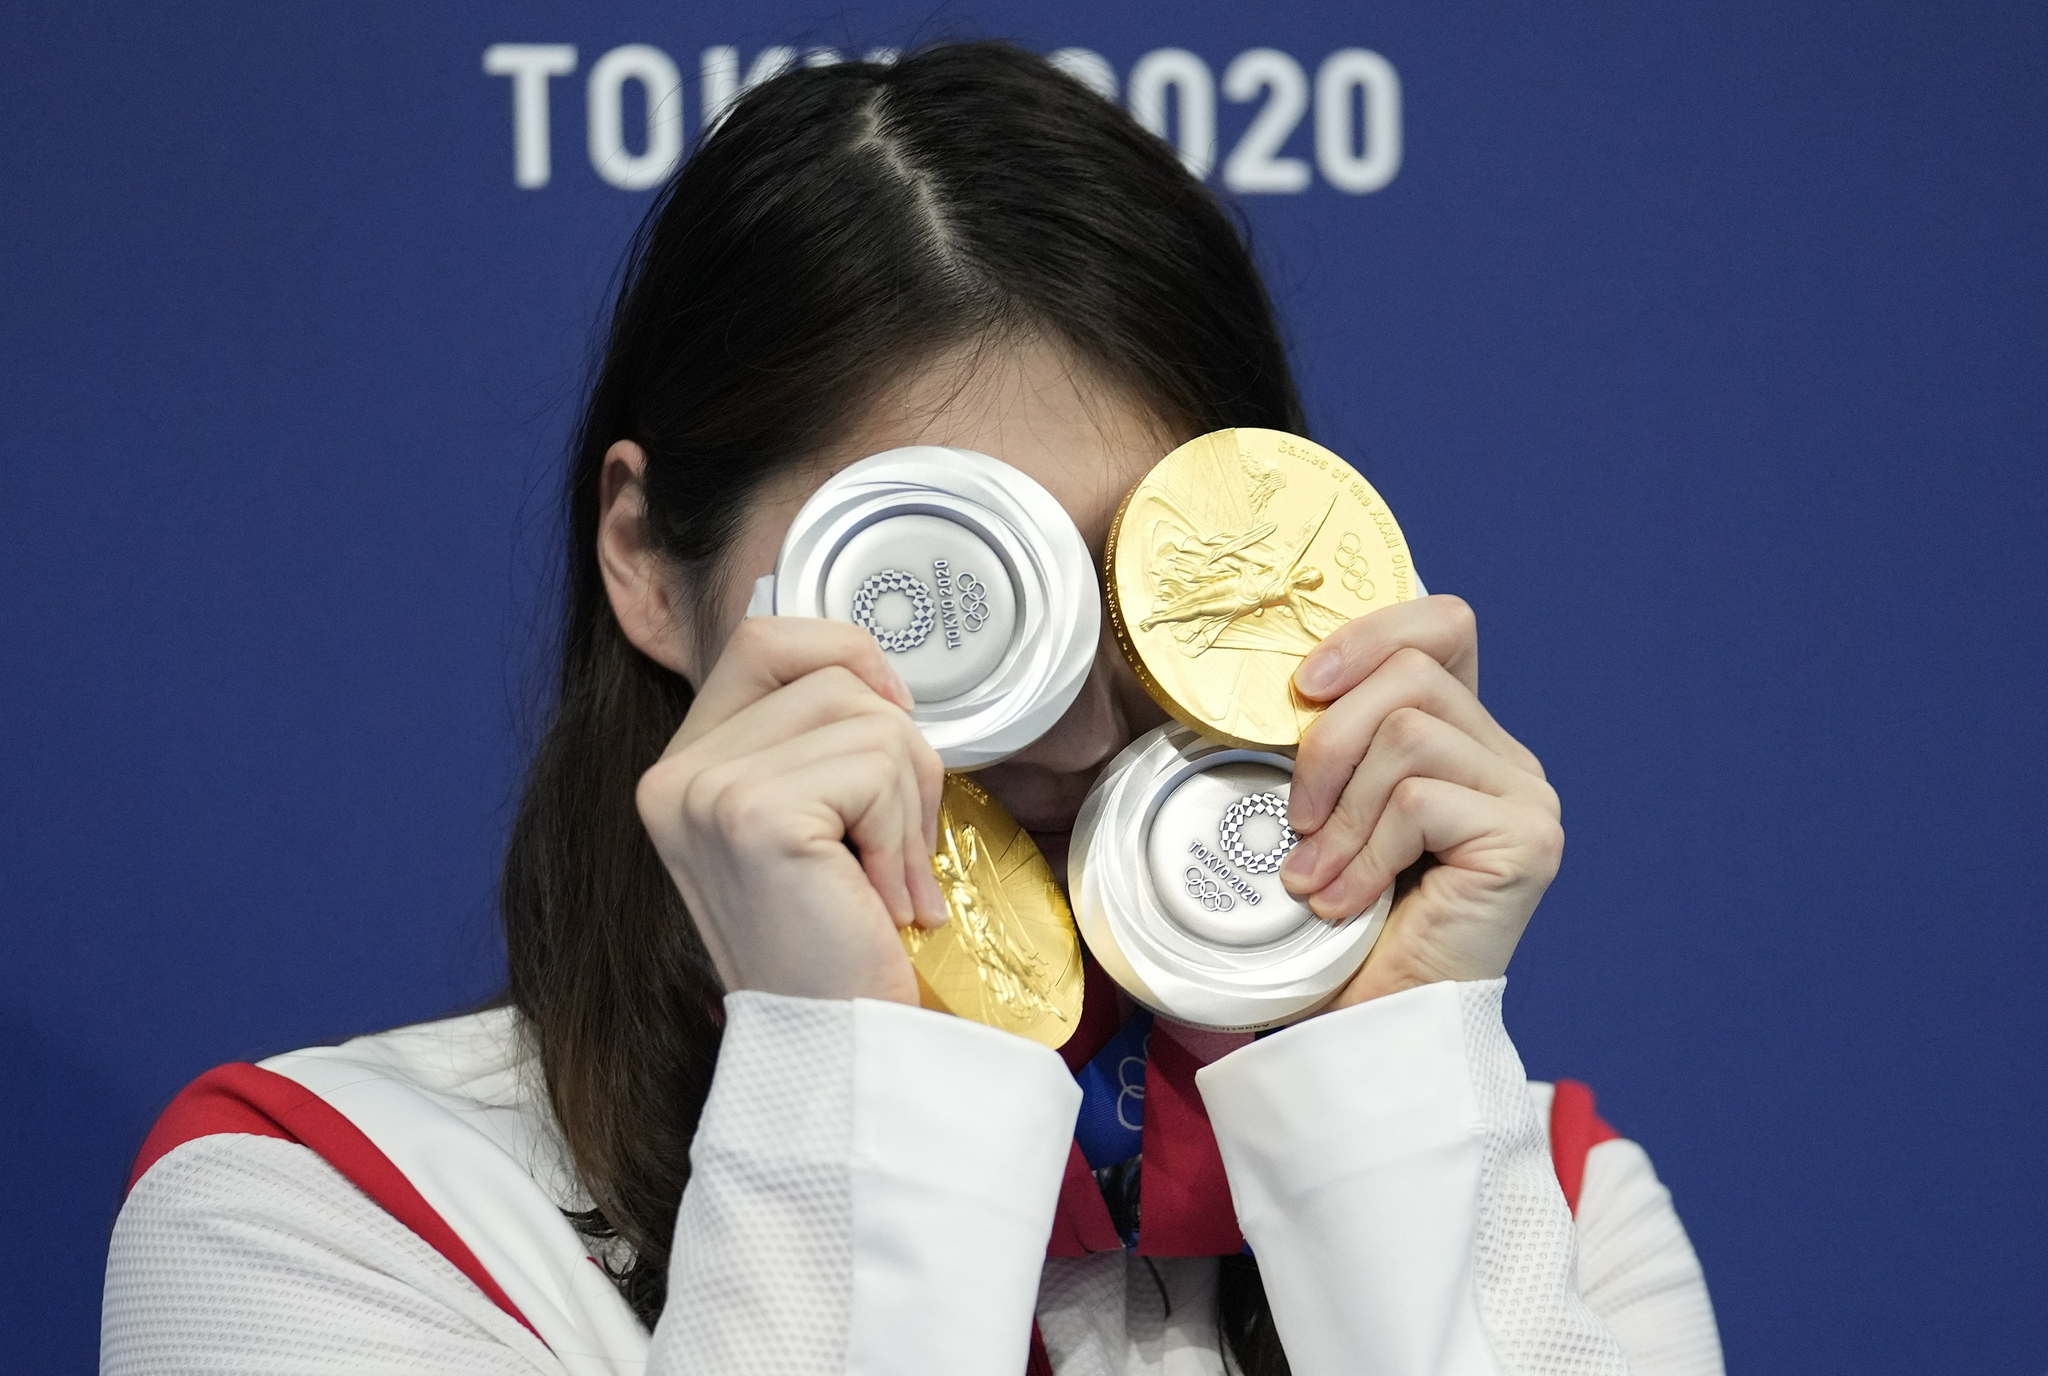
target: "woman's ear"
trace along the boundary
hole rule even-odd
[[[654,546],[648,534],[645,482],[646,454],[635,442],[623,440],[614,443],[603,458],[596,552],[611,606],[628,640],[650,659],[696,683],[688,617],[678,616],[676,571]]]

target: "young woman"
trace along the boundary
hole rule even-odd
[[[1326,914],[1354,911],[1405,871],[1410,877],[1378,950],[1331,1010],[1256,1043],[1159,1024],[1152,1033],[1135,1252],[1073,1148],[1079,1065],[1020,1038],[921,1009],[897,930],[944,917],[929,864],[941,772],[873,638],[838,623],[741,616],[795,509],[826,475],[863,455],[918,442],[992,453],[1048,487],[1098,552],[1121,493],[1177,442],[1223,426],[1305,427],[1268,301],[1230,221],[1159,140],[1035,57],[995,44],[787,74],[749,94],[676,176],[637,239],[568,474],[568,576],[559,708],[533,767],[504,870],[510,998],[495,1010],[212,1072],[178,1099],[146,1144],[111,1246],[103,1341],[106,1372],[916,1373],[1718,1372],[1718,1346],[1700,1268],[1643,1152],[1603,1128],[1583,1091],[1528,1084],[1500,1022],[1501,975],[1560,855],[1559,805],[1538,764],[1480,705],[1471,611],[1439,595],[1342,627],[1302,664],[1297,686],[1331,705],[1300,748],[1285,882]],[[1049,736],[978,777],[1064,869],[1065,834],[1099,766],[1160,716],[1109,644],[1080,698]],[[1130,1010],[1098,981],[1082,1017],[1102,1041]]]

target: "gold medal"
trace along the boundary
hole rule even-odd
[[[1079,940],[1069,906],[1033,839],[982,788],[963,775],[948,774],[938,819],[939,843],[933,862],[950,920],[937,931],[908,927],[900,934],[917,975],[921,1004],[1015,1033],[1057,1049],[1078,1025],[1084,985]]]
[[[1193,730],[1243,748],[1270,750],[1292,748],[1323,708],[1294,693],[1291,676],[1308,652],[1337,627],[1374,609],[1416,597],[1418,588],[1403,532],[1375,490],[1340,457],[1305,439],[1268,429],[1240,428],[1203,435],[1172,451],[1127,495],[1110,531],[1104,562],[1108,606],[1119,643],[1146,690],[1171,714]]]

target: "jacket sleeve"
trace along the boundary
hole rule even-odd
[[[1426,985],[1313,1019],[1235,1052],[1198,1072],[1197,1082],[1214,1125],[1243,1231],[1257,1256],[1280,1336],[1296,1376],[1380,1371],[1429,1376],[1626,1373],[1631,1368],[1621,1345],[1575,1284],[1574,1223],[1555,1179],[1544,1128],[1535,1115],[1520,1060],[1500,1021],[1501,981]]]
[[[1722,1376],[1723,1362],[1714,1315],[1702,1268],[1666,1190],[1642,1147],[1624,1138],[1596,1144],[1588,1154],[1577,1216],[1579,1291],[1621,1344],[1638,1376]]]
[[[1024,1367],[1038,1282],[1081,1094],[1057,1055],[1022,1038],[937,1013],[879,1001],[821,1001],[737,992],[726,999],[728,1022],[712,1089],[691,1151],[692,1175],[679,1211],[666,1310],[655,1334],[650,1371],[658,1376],[861,1373],[1015,1376]]]
[[[566,1376],[563,1365],[541,1340],[497,1306],[451,1263],[304,1145],[259,1136],[224,1134],[188,1141],[156,1162],[130,1192],[113,1229],[104,1291],[100,1370],[104,1376],[185,1376],[201,1372],[263,1372],[297,1376],[354,1371],[402,1371],[427,1376]]]

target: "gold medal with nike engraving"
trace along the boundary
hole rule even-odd
[[[939,844],[932,863],[948,910],[948,922],[936,930],[908,927],[900,934],[915,970],[922,1005],[1016,1033],[1055,1049],[1067,1040],[1078,1024],[1084,979],[1079,940],[1070,908],[1032,837],[982,788],[964,775],[948,774],[938,820]]]
[[[1127,495],[1110,530],[1104,561],[1108,607],[1120,646],[1146,689],[1173,717],[1197,732],[1249,750],[1289,750],[1323,709],[1293,692],[1292,676],[1306,654],[1337,627],[1370,611],[1418,596],[1419,586],[1400,526],[1372,486],[1337,455],[1307,440],[1271,429],[1238,428],[1200,436],[1170,453]]]

